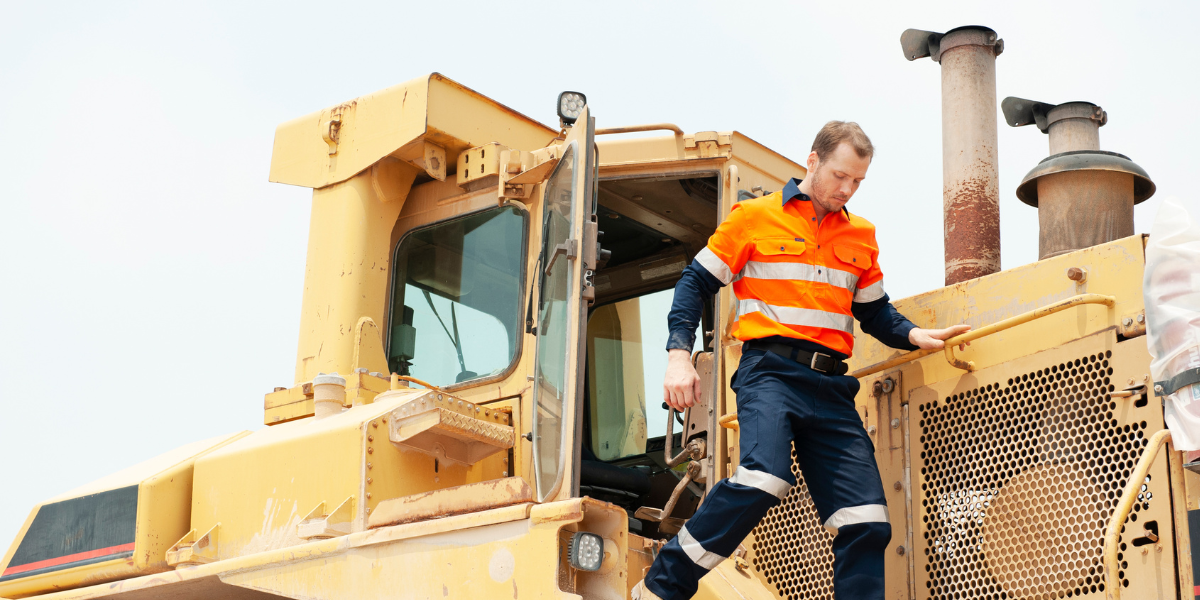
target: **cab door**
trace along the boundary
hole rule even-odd
[[[584,351],[587,303],[594,297],[593,276],[596,251],[595,217],[596,155],[594,143],[594,119],[586,107],[563,141],[559,162],[542,187],[542,237],[536,321],[536,351],[533,393],[533,462],[538,501],[551,501],[578,496],[579,478],[579,445],[582,423],[582,358]]]

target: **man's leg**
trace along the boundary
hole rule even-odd
[[[857,380],[843,376],[827,376],[814,373],[816,381],[805,392],[817,392],[811,399],[812,412],[796,441],[797,459],[814,502],[825,526],[835,533],[833,545],[835,599],[840,600],[882,600],[884,596],[884,552],[892,537],[886,502],[872,443],[854,406],[854,398],[859,386]]]
[[[696,593],[700,578],[728,557],[773,506],[777,505],[796,483],[791,468],[792,423],[788,417],[790,403],[799,400],[785,388],[739,369],[738,409],[740,461],[734,476],[716,484],[678,535],[664,546],[648,572],[643,585],[664,600],[686,600]],[[751,357],[744,357],[745,367],[753,368]]]

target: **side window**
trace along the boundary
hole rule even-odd
[[[389,346],[389,365],[392,371],[443,386],[502,373],[516,358],[522,325],[520,308],[527,225],[525,212],[512,207],[501,207],[420,229],[405,236],[396,248]]]
[[[590,402],[590,427],[592,451],[601,460],[608,461],[646,453],[647,439],[664,437],[668,412],[662,406],[662,385],[667,362],[667,318],[673,298],[673,288],[602,306],[593,311],[587,327],[588,379],[587,383]],[[701,349],[699,336],[692,352]]]

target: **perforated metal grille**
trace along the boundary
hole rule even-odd
[[[1145,422],[1122,425],[1113,417],[1117,406],[1110,396],[1110,352],[1083,357],[1009,379],[1006,384],[990,384],[920,405],[921,522],[915,523],[924,538],[928,591],[918,595],[938,599],[977,598],[1056,598],[1103,592],[1102,555],[1103,531],[1145,442]],[[1149,508],[1148,497],[1137,508]]]
[[[799,468],[793,445],[791,469],[798,482],[780,504],[770,510],[754,531],[753,562],[755,569],[764,574],[768,581],[775,585],[781,597],[790,600],[833,600],[833,556],[831,548],[833,536],[823,527]]]

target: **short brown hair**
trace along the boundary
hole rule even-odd
[[[828,122],[821,128],[813,142],[812,149],[822,161],[829,157],[843,141],[849,143],[860,158],[873,158],[874,149],[870,140],[857,123],[833,120]]]

